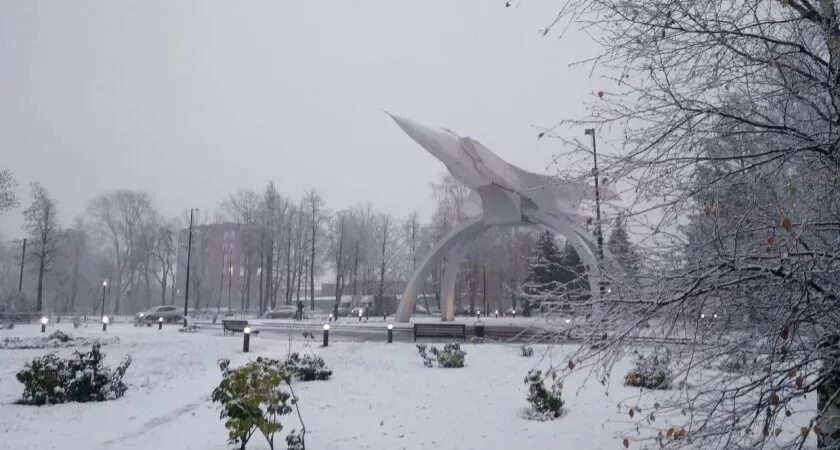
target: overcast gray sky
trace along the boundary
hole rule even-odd
[[[126,188],[151,191],[161,212],[170,217],[193,205],[209,211],[237,187],[260,189],[272,179],[284,195],[296,198],[307,188],[318,188],[332,210],[365,201],[401,217],[417,209],[426,220],[432,208],[428,185],[445,169],[381,113],[382,109],[474,137],[506,159],[528,170],[543,173],[558,145],[558,141],[537,141],[532,126],[583,113],[582,104],[598,87],[586,69],[568,65],[597,51],[584,34],[572,34],[561,40],[537,32],[556,15],[557,1],[524,0],[519,7],[505,8],[504,0],[409,0],[220,2],[212,1],[63,1],[3,0],[0,9],[0,167],[14,170],[24,206],[30,201],[28,183],[39,180],[57,200],[62,222],[68,225],[94,195],[109,189]],[[22,237],[20,209],[0,217],[2,239]]]

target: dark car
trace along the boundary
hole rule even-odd
[[[158,321],[162,318],[164,322],[177,322],[182,320],[183,316],[176,306],[168,305],[160,305],[138,313],[135,316],[135,321],[140,322],[154,322]]]
[[[278,305],[275,309],[269,310],[264,313],[263,317],[271,319],[280,318],[295,318],[297,313],[297,307],[290,305]]]

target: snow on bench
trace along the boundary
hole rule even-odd
[[[421,337],[432,338],[461,338],[466,342],[466,325],[464,324],[422,323],[414,323],[414,341]]]
[[[229,331],[233,334],[238,331],[239,332],[244,332],[244,329],[249,326],[248,322],[247,320],[233,319],[223,319],[222,322],[223,330],[223,334],[225,334]],[[257,330],[252,330],[251,333],[253,334],[257,334],[260,332]]]

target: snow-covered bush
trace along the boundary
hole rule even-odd
[[[46,337],[36,337],[32,336],[22,337],[17,336],[0,339],[0,349],[34,349],[53,348],[78,347],[94,345],[105,345],[119,342],[118,337],[102,338],[94,338],[74,337],[60,331],[56,331]]]
[[[455,343],[445,344],[443,350],[440,350],[434,346],[428,347],[428,353],[426,345],[418,344],[417,346],[418,352],[422,359],[426,367],[432,367],[437,363],[438,367],[449,368],[462,368],[464,364],[466,352],[462,351],[459,344]]]
[[[557,377],[556,372],[550,371],[544,377],[541,370],[532,369],[528,373],[524,381],[529,386],[527,400],[533,410],[538,416],[551,419],[560,417],[562,413],[564,402],[562,399],[562,383]],[[549,376],[552,378],[548,388],[546,383]]]
[[[523,345],[521,348],[521,356],[526,357],[531,357],[533,354],[533,348],[527,345]]]
[[[213,390],[212,401],[220,404],[222,408],[221,416],[228,431],[229,444],[238,445],[243,449],[250,438],[258,431],[263,434],[271,449],[274,449],[274,435],[283,428],[279,417],[291,413],[298,399],[290,393],[291,374],[287,369],[285,363],[277,360],[260,357],[237,369],[230,369],[230,360],[221,360],[220,365],[223,377],[218,387]],[[293,431],[286,440],[289,448],[296,449],[304,448],[303,435]],[[281,388],[283,384],[289,386],[290,391]]]
[[[423,361],[424,366],[429,367],[433,367],[435,362],[435,357],[428,355],[427,350],[427,346],[423,344],[418,344],[416,345],[419,354]]]
[[[636,366],[625,376],[625,383],[627,386],[640,387],[650,389],[668,389],[672,378],[671,359],[670,351],[665,348],[659,348],[646,355],[642,355],[637,351],[633,351],[636,355]]]
[[[70,336],[63,332],[59,330],[58,330],[48,335],[48,340],[61,342],[64,343],[68,342],[73,339]]]
[[[748,366],[748,361],[747,354],[743,352],[733,352],[723,359],[718,368],[723,372],[732,373],[742,373],[746,371]]]
[[[102,365],[102,361],[105,355],[100,352],[100,344],[93,344],[91,352],[81,353],[76,351],[70,359],[62,359],[53,354],[34,359],[25,365],[23,370],[16,374],[17,380],[24,384],[24,391],[19,403],[36,405],[53,404],[69,402],[84,402],[112,400],[123,396],[128,387],[121,381],[132,359],[127,355],[114,371]]]
[[[302,357],[297,353],[293,353],[284,361],[284,366],[295,379],[301,381],[326,380],[332,375],[333,371],[327,367],[323,359],[320,357],[312,355],[306,355]]]
[[[305,450],[305,447],[302,434],[293,429],[286,437],[287,450]]]
[[[81,325],[81,317],[77,315],[74,315],[72,321],[74,328],[79,328]]]

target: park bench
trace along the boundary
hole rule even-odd
[[[466,342],[466,324],[460,324],[426,323],[414,323],[414,342],[419,338],[461,338]]]
[[[223,334],[225,334],[229,331],[233,334],[236,332],[244,332],[244,329],[249,326],[248,321],[239,319],[222,319]],[[260,332],[257,330],[252,330],[251,333],[253,334],[257,334]]]

